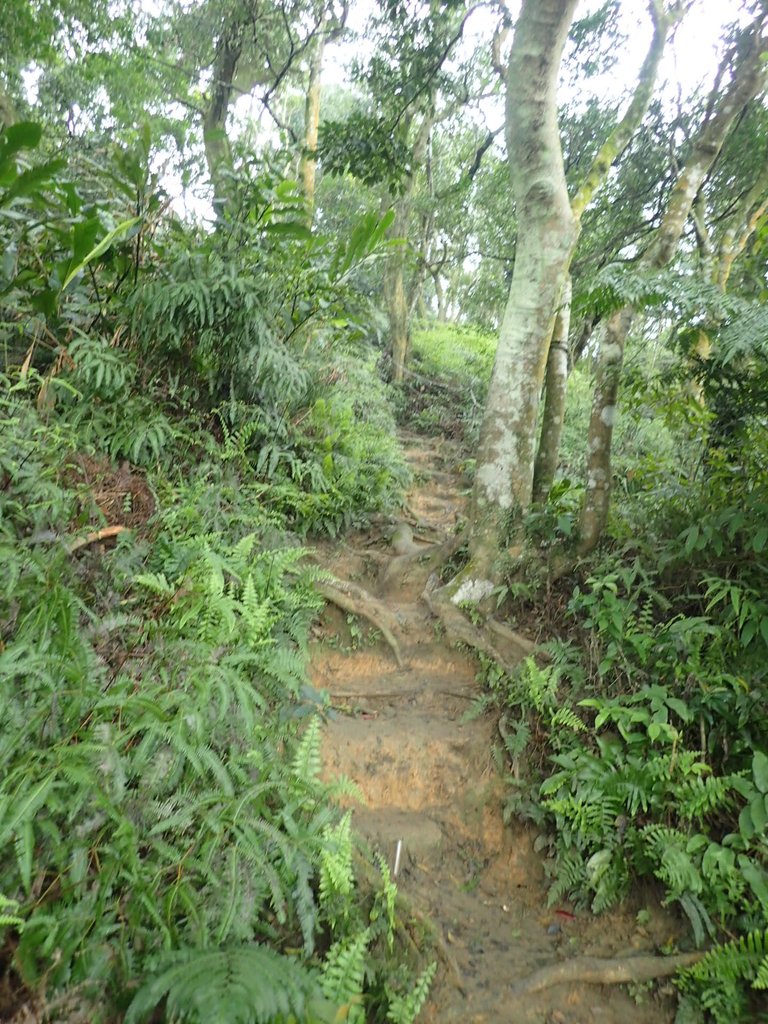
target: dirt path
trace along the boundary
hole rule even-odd
[[[448,645],[420,597],[424,584],[424,569],[416,562],[404,573],[391,573],[393,553],[386,538],[367,534],[321,552],[324,564],[341,578],[354,581],[386,601],[397,619],[405,666],[399,670],[388,645],[366,645],[367,622],[350,632],[344,615],[329,607],[324,620],[325,641],[315,646],[312,662],[313,684],[328,691],[338,714],[326,727],[325,754],[328,774],[345,774],[357,783],[367,803],[353,812],[356,828],[393,864],[398,841],[403,842],[398,884],[411,903],[433,921],[443,944],[442,968],[421,1021],[475,1024],[592,1024],[661,1024],[674,1018],[673,1001],[643,992],[640,1004],[618,986],[558,985],[536,996],[514,997],[510,988],[540,967],[579,955],[610,956],[649,951],[669,938],[669,922],[656,912],[643,929],[635,921],[636,908],[597,919],[568,905],[547,909],[542,858],[533,849],[534,834],[518,823],[502,824],[503,783],[494,765],[495,723],[488,715],[466,722],[465,715],[479,691],[475,658]],[[452,470],[454,453],[444,440],[405,434],[401,436],[415,479],[407,507],[421,523],[421,534],[439,539],[449,533],[465,508],[461,481]]]

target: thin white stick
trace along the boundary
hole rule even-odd
[[[400,868],[402,849],[403,842],[400,838],[397,842],[396,849],[394,866],[393,871],[393,878],[397,878]]]

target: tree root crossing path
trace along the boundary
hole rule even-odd
[[[319,551],[320,562],[341,582],[323,589],[329,601],[313,648],[313,684],[329,693],[333,711],[325,727],[324,752],[327,775],[353,779],[366,802],[353,808],[354,827],[397,871],[397,885],[417,917],[431,923],[436,936],[437,979],[419,1021],[471,1024],[662,1024],[675,1018],[671,990],[649,991],[649,981],[670,974],[674,958],[658,957],[659,948],[675,934],[675,923],[656,908],[650,893],[618,911],[597,918],[566,903],[547,906],[544,853],[534,852],[536,833],[516,821],[503,823],[505,791],[497,716],[487,713],[467,716],[481,693],[476,656],[467,645],[453,646],[452,633],[430,610],[428,579],[453,543],[457,523],[465,512],[467,483],[454,468],[455,452],[446,440],[404,433],[401,438],[415,480],[400,522],[382,524]],[[505,660],[520,659],[525,646],[506,637]]]

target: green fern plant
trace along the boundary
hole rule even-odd
[[[365,1017],[363,1002],[364,981],[367,963],[367,955],[371,934],[367,928],[349,937],[337,940],[328,951],[323,968],[322,985],[325,996],[333,1002],[341,1006],[349,1024],[363,1024]]]
[[[392,998],[387,1013],[387,1020],[394,1024],[413,1024],[427,1000],[432,982],[436,972],[437,964],[433,961],[421,972],[408,993],[404,995],[397,995]]]
[[[24,920],[18,915],[19,903],[15,900],[9,899],[0,893],[0,927],[12,927],[20,931],[24,928]]]
[[[301,964],[264,946],[251,945],[222,950],[182,950],[167,958],[167,965],[142,984],[125,1013],[125,1024],[143,1024],[162,1002],[168,1019],[187,1021],[192,1024],[331,1024],[336,1011],[322,996],[318,977]]]
[[[324,841],[320,856],[320,867],[319,890],[321,908],[335,931],[349,914],[351,897],[355,886],[355,879],[352,860],[353,850],[351,827],[351,812],[347,812],[337,824],[325,826],[323,837]]]
[[[761,991],[768,988],[768,931],[753,931],[709,951],[700,962],[678,974],[677,984],[684,993],[694,996],[718,1024],[751,1019],[747,1017],[749,998],[745,993],[745,984],[753,990]]]

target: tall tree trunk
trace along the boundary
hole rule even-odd
[[[663,0],[650,0],[649,5],[654,27],[650,46],[640,71],[632,99],[624,115],[600,148],[571,202],[576,228],[575,245],[581,232],[581,224],[583,213],[605,181],[611,168],[623,153],[643,119],[651,100],[659,65],[670,29],[682,16],[684,4],[676,1],[666,12]],[[565,408],[568,373],[568,334],[571,296],[569,291],[561,301],[561,312],[554,328],[559,334],[557,339],[553,336],[548,359],[545,402],[534,476],[534,501],[543,501],[551,488],[557,466]]]
[[[203,142],[209,176],[214,192],[214,203],[220,215],[226,202],[226,185],[223,173],[230,158],[230,149],[226,129],[226,123],[233,86],[233,82],[241,52],[238,29],[233,29],[230,33],[224,34],[218,43],[212,73],[212,83],[203,122]]]
[[[472,501],[470,545],[472,571],[453,594],[453,601],[480,599],[494,587],[491,579],[506,519],[528,507],[531,501],[537,410],[555,316],[577,231],[568,197],[557,120],[557,84],[560,59],[578,0],[525,0],[516,27],[507,70],[506,129],[509,161],[519,224],[514,272],[503,321],[482,425]]]
[[[318,138],[321,97],[321,78],[326,35],[321,33],[317,37],[310,56],[309,77],[305,105],[304,130],[304,146],[301,156],[299,171],[305,202],[307,227],[312,226],[314,216],[317,157],[316,153]]]
[[[388,314],[392,363],[392,379],[394,383],[401,383],[404,377],[406,363],[409,353],[409,315],[405,284],[405,255],[404,246],[393,254],[385,274],[385,296]],[[407,231],[408,219],[408,206],[396,213],[392,231],[394,237],[404,238]]]
[[[545,401],[542,416],[542,427],[534,469],[533,488],[533,501],[537,503],[544,502],[552,486],[557,468],[565,413],[568,373],[568,344],[572,290],[571,280],[569,275],[565,281],[548,354],[545,389]]]
[[[639,265],[642,270],[658,270],[668,265],[674,256],[699,191],[721,150],[728,133],[747,104],[766,86],[766,66],[762,58],[763,48],[762,34],[768,15],[763,11],[743,33],[738,46],[734,47],[721,66],[718,82],[728,70],[732,58],[737,54],[729,86],[720,97],[713,91],[704,122],[685,165],[677,178],[659,227]],[[611,316],[601,350],[587,445],[587,482],[580,523],[580,552],[585,555],[596,547],[607,523],[611,488],[611,449],[619,383],[626,339],[635,317],[635,311],[628,307]]]
[[[437,318],[437,322],[442,324],[446,322],[446,310],[445,293],[442,282],[440,272],[438,271],[432,274],[437,305],[437,309],[436,314]]]
[[[723,230],[717,250],[717,262],[713,277],[720,290],[725,293],[735,261],[743,252],[749,240],[768,213],[768,168],[766,166],[729,219]]]
[[[705,275],[725,295],[734,263],[743,252],[749,240],[768,214],[768,166],[766,166],[724,222],[720,224],[720,241],[715,245],[709,232],[703,196],[699,196],[692,210],[701,257],[701,266]],[[706,362],[711,357],[712,345],[710,332],[702,329],[698,334],[691,353],[699,363]],[[695,377],[689,384],[690,392],[701,405],[705,404],[704,390],[700,380]]]
[[[410,344],[410,307],[405,282],[407,248],[404,243],[392,254],[385,274],[384,291],[390,330],[390,349],[392,357],[392,379],[394,383],[402,383]],[[390,237],[407,240],[409,232],[411,210],[415,179],[413,172],[406,180],[403,192],[394,205],[395,217],[389,233]],[[425,113],[417,132],[412,151],[411,163],[414,169],[423,165],[432,126],[432,116]]]

